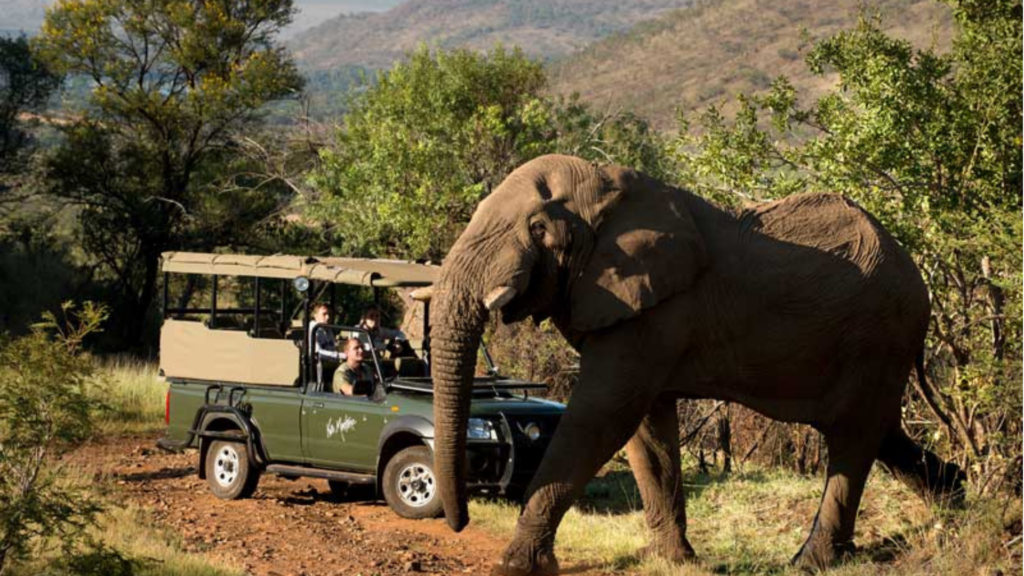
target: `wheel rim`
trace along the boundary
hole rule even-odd
[[[223,445],[218,451],[215,456],[214,469],[214,478],[218,485],[225,488],[231,487],[235,482],[238,477],[239,471],[239,456],[237,451],[233,446],[227,445]]]
[[[398,475],[396,482],[397,492],[402,502],[410,507],[419,508],[428,505],[434,498],[436,491],[436,484],[432,469],[421,463],[414,463],[403,468]]]

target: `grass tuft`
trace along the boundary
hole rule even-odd
[[[97,376],[98,385],[93,390],[108,408],[99,417],[100,432],[104,435],[150,432],[164,427],[164,404],[167,385],[158,375],[158,369],[155,363],[124,357],[112,357],[101,361]]]

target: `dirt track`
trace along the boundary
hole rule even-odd
[[[326,481],[310,479],[291,481],[265,474],[253,498],[229,502],[216,499],[196,473],[196,453],[169,454],[155,448],[155,436],[114,438],[85,447],[72,458],[111,479],[121,494],[150,510],[158,522],[180,533],[188,549],[218,556],[249,573],[262,576],[394,575],[415,573],[436,574],[486,574],[506,543],[470,526],[460,534],[453,534],[441,520],[412,521],[399,518],[381,501],[346,501],[330,494]],[[563,566],[563,573],[591,575],[603,574],[583,566]]]

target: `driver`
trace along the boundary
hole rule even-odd
[[[366,351],[361,341],[356,338],[350,338],[345,342],[344,351],[346,358],[345,363],[336,371],[333,383],[334,392],[349,396],[358,395],[370,395],[374,390],[374,371],[371,363],[364,362]]]
[[[358,326],[366,331],[369,335],[375,350],[381,350],[385,348],[385,341],[390,340],[394,343],[407,340],[406,336],[401,330],[382,327],[380,321],[381,312],[379,307],[375,305],[370,305],[364,312]]]

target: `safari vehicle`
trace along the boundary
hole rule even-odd
[[[371,488],[399,515],[411,519],[441,515],[433,467],[433,395],[430,375],[429,298],[421,300],[422,339],[410,340],[404,355],[394,358],[373,347],[369,333],[356,326],[315,324],[311,335],[311,309],[316,301],[327,303],[334,317],[339,289],[349,286],[372,289],[376,300],[382,289],[431,286],[439,272],[436,266],[406,262],[325,257],[232,255],[173,252],[163,254],[164,282],[160,372],[169,384],[166,400],[166,434],[157,444],[166,450],[198,449],[198,470],[216,496],[227,500],[251,496],[262,474],[271,473],[290,478],[311,477],[327,479],[332,490],[342,492],[360,484]],[[475,378],[467,449],[472,490],[517,497],[533,476],[565,406],[529,396],[544,385],[501,377],[483,348],[481,355],[487,374]],[[314,351],[317,330],[328,330],[336,338],[359,338],[376,375],[371,395],[347,396],[330,392],[329,367]],[[191,305],[200,283],[203,306]],[[171,286],[184,292],[171,305]]]

